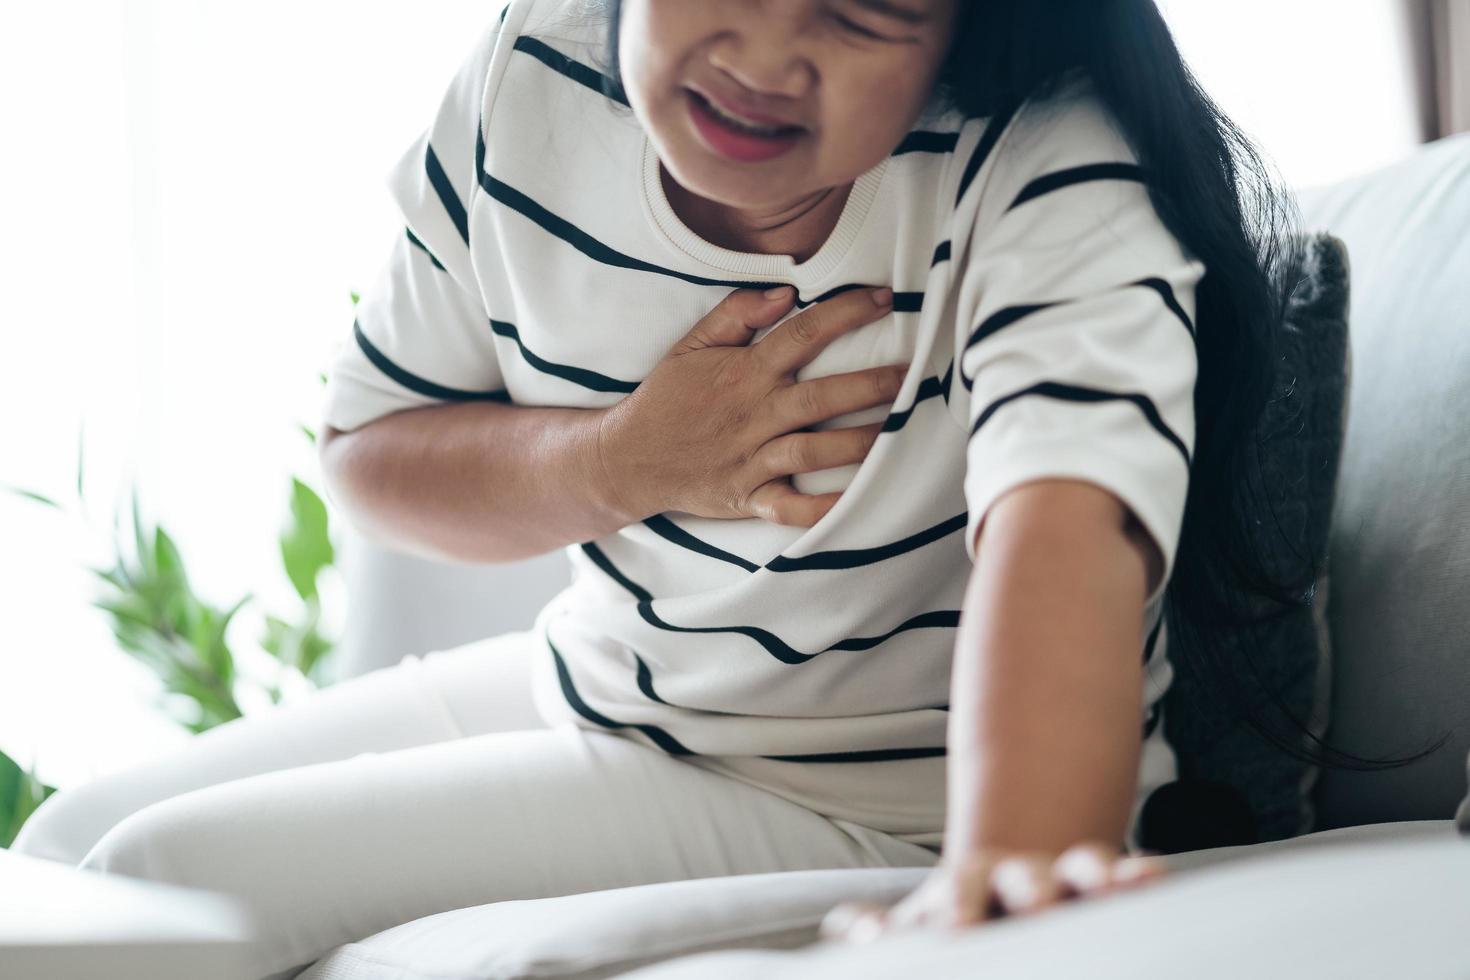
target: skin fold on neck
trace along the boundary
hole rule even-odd
[[[839,221],[854,183],[830,188],[769,214],[752,214],[731,209],[693,194],[678,184],[660,162],[660,178],[670,206],[689,229],[713,244],[736,251],[790,256],[798,264],[806,261],[818,251],[830,236]]]

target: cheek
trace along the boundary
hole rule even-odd
[[[832,106],[828,119],[828,134],[836,134],[834,145],[838,143],[851,155],[870,157],[880,156],[889,151],[906,133],[927,100],[928,93],[911,84],[882,84],[874,79],[913,77],[897,73],[911,71],[910,66],[871,72],[851,81],[840,104]]]
[[[674,50],[674,18],[662,12],[660,0],[627,0],[622,5],[619,26],[619,59],[621,71],[625,79],[643,81],[666,73],[669,53]]]

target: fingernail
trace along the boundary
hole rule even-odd
[[[1121,860],[1115,864],[1113,875],[1114,880],[1131,883],[1150,876],[1159,872],[1158,864],[1147,858],[1134,858]]]
[[[874,942],[883,935],[883,926],[876,916],[870,915],[861,915],[848,926],[845,935],[847,941],[859,945]]]
[[[787,286],[783,286],[767,290],[764,294],[764,298],[772,301],[788,299],[791,294],[791,287]]]
[[[870,297],[877,307],[886,307],[892,303],[893,295],[892,289],[887,287],[871,290]]]
[[[1104,885],[1107,879],[1107,868],[1101,861],[1091,855],[1076,855],[1069,860],[1063,869],[1079,887],[1085,890],[1097,889]]]

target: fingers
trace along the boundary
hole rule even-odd
[[[1068,896],[1081,896],[1099,894],[1156,880],[1166,874],[1167,866],[1159,857],[1151,855],[1120,855],[1116,848],[1097,842],[1085,842],[1072,847],[1058,857],[1053,866],[1053,874],[1063,885]]]
[[[891,292],[881,304],[873,298],[873,291],[865,288],[854,288],[828,300],[816,304],[782,324],[752,347],[766,370],[777,375],[791,375],[815,358],[830,342],[843,333],[886,316],[893,309]]]
[[[775,479],[760,486],[752,493],[742,509],[747,515],[780,525],[808,528],[816,524],[836,503],[841,496],[840,491],[823,494],[804,494],[797,491],[787,479]]]
[[[793,433],[770,441],[757,453],[753,463],[769,479],[861,462],[869,453],[882,431],[884,423],[880,422],[862,426],[826,430],[819,433]]]
[[[1036,851],[981,851],[963,859],[941,863],[916,890],[890,909],[866,903],[850,902],[837,906],[823,920],[819,930],[822,938],[868,943],[893,931],[914,928],[962,928],[1005,917],[1032,915],[1071,899],[1100,895],[1160,878],[1168,868],[1156,855],[1120,855],[1116,847],[1088,841],[1059,854]]]
[[[1124,887],[1131,887],[1156,881],[1167,874],[1167,865],[1157,856],[1131,856],[1120,860],[1114,864],[1112,877],[1115,884]]]
[[[877,405],[891,405],[898,394],[910,368],[908,364],[897,364],[825,376],[799,382],[780,390],[776,396],[773,408],[780,431],[791,431]]]
[[[783,295],[770,299],[762,291],[754,289],[742,289],[732,292],[694,326],[672,349],[671,353],[680,354],[715,346],[742,346],[748,344],[755,332],[774,323],[791,308],[796,290],[786,287]]]
[[[1069,896],[1080,896],[1104,889],[1110,884],[1111,876],[1110,867],[1116,851],[1102,844],[1089,842],[1073,846],[1059,856],[1053,866],[1053,873]]]
[[[883,933],[888,910],[884,907],[870,903],[850,902],[838,905],[825,916],[819,925],[819,938],[826,940],[860,943],[871,942]]]
[[[1062,886],[1053,876],[1050,862],[1043,857],[1011,857],[998,862],[991,875],[991,884],[994,896],[1005,914],[1030,914],[1044,909],[1056,903],[1062,896]]]

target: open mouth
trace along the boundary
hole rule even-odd
[[[792,125],[784,126],[764,126],[751,124],[727,114],[695,90],[687,89],[688,96],[716,122],[741,135],[770,139],[790,138],[805,132],[805,127]]]

